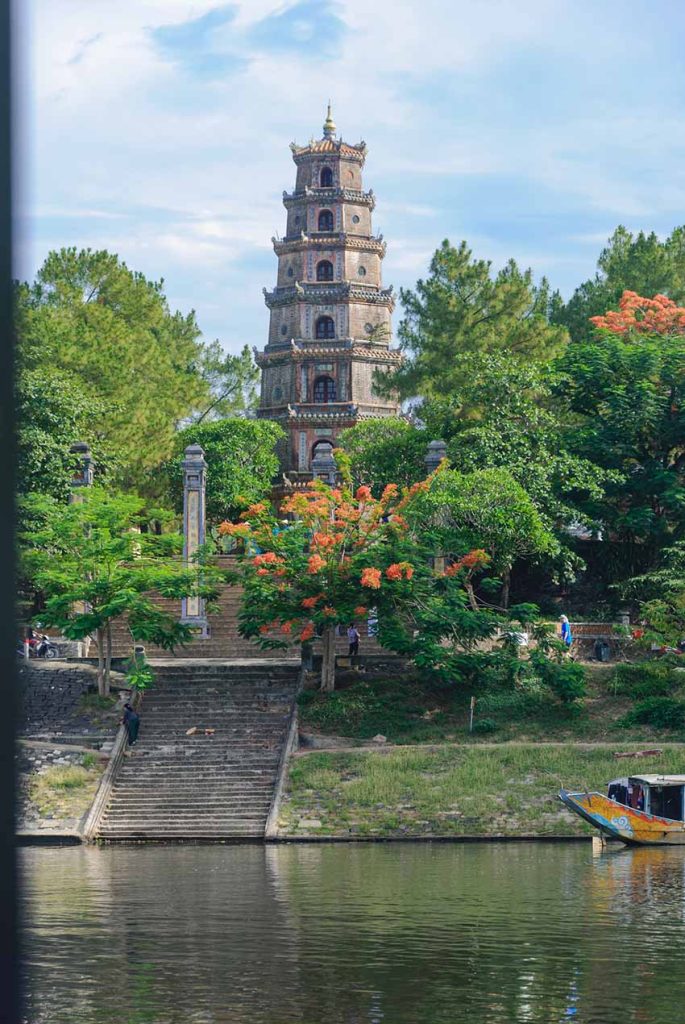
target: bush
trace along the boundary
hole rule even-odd
[[[622,664],[617,666],[611,676],[609,685],[614,694],[628,696],[636,700],[642,700],[653,697],[670,695],[679,685],[680,679],[669,664],[662,662],[648,662],[636,664]]]
[[[661,696],[653,696],[641,701],[625,716],[621,723],[627,726],[631,726],[635,724],[646,724],[663,729],[682,729],[685,725],[685,704],[671,697]]]
[[[535,653],[531,657],[531,661],[542,680],[562,703],[569,704],[584,697],[586,692],[585,677],[585,671],[582,665],[569,660],[556,661]]]
[[[472,734],[487,734],[495,732],[499,728],[498,724],[494,719],[488,718],[482,718],[473,722]]]

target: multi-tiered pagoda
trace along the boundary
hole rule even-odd
[[[377,395],[373,387],[373,371],[389,369],[400,361],[400,353],[389,348],[394,300],[392,289],[382,287],[381,266],[386,248],[382,236],[373,236],[371,218],[375,203],[373,192],[362,189],[362,171],[366,154],[366,144],[349,145],[337,137],[329,106],[322,137],[306,146],[290,145],[297,170],[295,191],[282,194],[287,213],[286,235],[272,240],[279,263],[276,289],[263,291],[270,314],[269,339],[264,351],[254,353],[262,372],[259,416],[280,422],[288,436],[281,454],[282,469],[293,482],[310,478],[313,456],[331,451],[339,432],[363,419],[396,415],[399,407],[394,400]]]

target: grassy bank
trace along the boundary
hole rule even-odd
[[[647,663],[633,666],[585,665],[587,695],[580,701],[562,703],[549,688],[541,687],[485,686],[474,692],[464,685],[447,685],[406,675],[390,679],[376,679],[350,673],[340,677],[340,688],[330,695],[307,691],[300,696],[300,723],[302,731],[337,736],[356,741],[368,739],[379,733],[395,744],[455,742],[519,742],[557,741],[655,745],[665,740],[685,743],[685,671],[669,671],[666,665]],[[655,717],[654,708],[639,721],[634,720],[639,703],[645,699],[668,707],[660,707],[661,718]],[[470,696],[476,696],[473,734],[468,731]],[[629,670],[629,679],[620,676]]]
[[[589,827],[565,810],[556,797],[560,786],[603,791],[608,780],[619,775],[644,772],[685,772],[685,746],[666,747],[661,756],[645,759],[614,759],[613,754],[621,745],[584,746],[579,744],[550,745],[514,743],[510,744],[390,748],[377,751],[299,754],[291,761],[287,793],[282,806],[279,823],[283,832],[295,835],[387,836],[564,835],[591,834]]]
[[[81,765],[54,766],[32,777],[28,789],[28,797],[40,818],[52,820],[55,824],[70,819],[79,819],[89,810],[95,795],[105,765],[91,755],[85,754]]]

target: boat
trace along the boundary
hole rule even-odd
[[[607,795],[597,792],[572,792],[562,789],[558,796],[568,808],[596,828],[603,837],[618,840],[628,845],[685,845],[685,775],[668,775],[648,774],[615,779],[608,784]]]

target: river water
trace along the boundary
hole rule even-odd
[[[588,1024],[677,1024],[685,1019],[685,850],[623,850],[593,858],[588,844],[422,844],[255,846],[158,846],[22,850],[27,1021],[31,1024],[282,1024],[381,1024],[508,1024],[576,1021]]]

